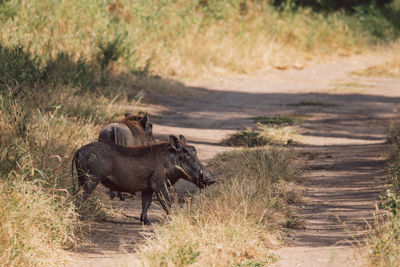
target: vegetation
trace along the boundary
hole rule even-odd
[[[398,119],[392,126],[390,137],[392,144],[392,149],[391,158],[388,167],[388,174],[391,182],[391,186],[382,200],[380,208],[384,210],[383,216],[377,217],[375,224],[375,232],[371,236],[368,243],[370,250],[370,262],[371,266],[397,266],[400,259],[400,215],[399,211],[400,207],[400,122]]]
[[[303,118],[302,116],[291,114],[293,115],[286,115],[270,117],[255,117],[251,119],[257,122],[257,129],[247,129],[230,135],[219,143],[223,145],[237,147],[249,147],[264,146],[268,144],[272,144],[287,145],[294,144],[298,141],[300,129],[298,125]]]
[[[8,48],[0,46],[0,204],[0,266],[52,266],[62,264],[65,260],[65,253],[61,249],[72,245],[76,242],[75,233],[81,227],[80,219],[89,219],[101,214],[101,207],[95,197],[83,205],[72,193],[73,183],[71,179],[71,157],[74,150],[85,143],[95,140],[100,126],[106,121],[118,117],[135,106],[136,100],[128,100],[128,91],[112,92],[108,86],[109,78],[101,80],[96,78],[96,74],[87,62],[81,61],[75,62],[63,55],[44,63],[35,57],[27,53],[20,47]]]
[[[228,137],[221,141],[221,144],[225,146],[229,146],[238,147],[242,146],[249,147],[263,146],[271,143],[271,141],[266,138],[267,137],[261,135],[260,132],[258,132],[252,129],[246,129],[248,130],[240,131],[240,132],[229,135]]]
[[[397,42],[393,44],[387,50],[388,57],[389,59],[384,64],[370,67],[364,70],[357,72],[354,73],[355,75],[371,77],[383,77],[396,78],[400,78],[400,42]]]
[[[398,0],[377,8],[373,2],[344,11],[337,6],[329,7],[322,0],[309,5],[304,1],[271,1],[215,0],[164,0],[152,1],[136,0],[40,1],[2,0],[0,6],[0,266],[26,265],[31,266],[51,266],[64,264],[65,260],[62,248],[73,246],[82,220],[90,220],[102,214],[101,204],[95,196],[83,205],[73,193],[73,184],[70,171],[71,155],[75,149],[95,139],[100,128],[105,122],[119,118],[124,112],[134,112],[147,92],[182,95],[188,91],[181,83],[160,77],[195,77],[212,72],[252,73],[265,71],[269,67],[292,66],[327,56],[357,52],[397,38],[400,24],[392,12],[398,10]],[[279,228],[288,224],[285,220],[288,215],[285,185],[297,178],[297,170],[292,163],[295,159],[292,150],[263,148],[254,150],[241,150],[219,156],[215,168],[226,171],[224,182],[196,197],[182,209],[173,210],[173,214],[164,225],[158,226],[147,247],[142,252],[143,261],[181,265],[208,262],[213,256],[223,265],[234,263],[246,265],[259,265],[273,259],[266,248],[279,236]],[[263,133],[263,140],[272,140]],[[281,136],[290,131],[276,132]]]
[[[288,189],[290,184],[299,178],[299,166],[294,151],[290,149],[264,147],[253,149],[241,149],[217,155],[211,162],[211,169],[222,178],[222,182],[205,190],[190,200],[180,209],[173,209],[171,214],[163,224],[155,226],[154,233],[149,234],[146,245],[137,254],[145,266],[184,266],[188,265],[205,266],[261,266],[277,260],[268,249],[271,245],[279,243],[282,237],[281,230],[292,214],[287,204],[292,201],[293,193]]]
[[[304,63],[309,60],[316,60],[326,55],[358,52],[380,42],[393,40],[398,37],[399,18],[395,15],[399,8],[398,0],[378,7],[371,1],[353,1],[349,3],[337,5],[338,1],[274,1],[274,7],[269,1],[217,0],[161,0],[154,2],[139,0],[80,1],[76,0],[66,1],[61,3],[36,0],[28,2],[15,0],[9,0],[0,2],[0,16],[1,24],[0,44],[9,47],[20,45],[43,61],[55,60],[60,54],[69,55],[73,62],[96,62],[102,70],[111,69],[118,73],[148,74],[149,72],[165,76],[197,76],[210,70],[243,73],[263,72],[266,66],[289,67]],[[341,11],[340,7],[350,7],[350,12]],[[90,79],[85,69],[80,73]]]

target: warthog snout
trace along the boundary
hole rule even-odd
[[[200,186],[203,187],[203,188],[216,182],[216,181],[208,171],[205,171],[201,170],[200,172],[199,183],[200,181]]]

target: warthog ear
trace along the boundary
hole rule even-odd
[[[177,137],[173,135],[170,135],[169,138],[170,144],[172,148],[176,150],[180,150],[181,149],[181,145]]]
[[[148,113],[146,113],[140,121],[140,123],[143,128],[144,130],[146,126],[149,121]]]
[[[187,143],[186,138],[182,135],[180,135],[179,138],[182,143],[185,144]]]

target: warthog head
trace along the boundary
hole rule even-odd
[[[153,127],[152,123],[150,123],[148,114],[147,113],[143,116],[139,114],[137,115],[132,115],[131,113],[127,113],[126,112],[125,117],[127,120],[136,121],[140,124],[144,131],[147,144],[148,143],[152,143],[155,141],[153,135]]]
[[[206,170],[198,158],[195,147],[187,144],[184,136],[180,135],[180,140],[176,137],[171,135],[169,138],[173,153],[174,153],[174,160],[177,168],[180,168],[189,176],[191,181],[199,187],[206,187],[206,186],[214,183],[215,181],[211,174]]]

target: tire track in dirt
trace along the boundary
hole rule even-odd
[[[385,141],[389,119],[398,114],[400,107],[399,79],[374,79],[349,76],[350,71],[359,70],[377,62],[377,57],[356,56],[336,62],[311,66],[302,70],[272,71],[267,75],[260,77],[225,77],[224,79],[211,77],[205,82],[191,84],[188,88],[196,93],[190,97],[164,96],[152,95],[152,102],[160,104],[146,106],[150,112],[160,116],[153,119],[155,135],[159,138],[164,138],[169,134],[184,134],[189,141],[196,145],[200,159],[207,161],[217,153],[229,149],[218,145],[219,141],[228,134],[255,125],[249,118],[256,116],[268,116],[297,113],[307,115],[308,119],[303,122],[303,145],[297,148],[306,160],[305,181],[300,190],[304,201],[295,207],[305,229],[291,230],[291,246],[275,250],[281,259],[276,266],[343,266],[360,265],[359,259],[355,256],[350,241],[353,236],[361,240],[366,231],[366,221],[371,222],[377,199],[383,187],[382,175],[384,161]],[[116,218],[116,222],[106,222],[95,225],[92,232],[96,231],[101,238],[92,238],[92,244],[79,249],[71,256],[78,264],[83,262],[88,266],[107,266],[117,258],[130,257],[120,239],[130,239],[131,248],[143,241],[140,232],[152,230],[136,224],[134,219]],[[121,209],[133,216],[140,215],[140,199],[125,202]],[[302,101],[328,104],[319,106],[291,106]],[[159,218],[164,215],[159,208],[151,208],[149,214]],[[181,182],[177,189],[190,188],[187,184]],[[122,205],[115,201],[111,205]],[[132,223],[121,223],[127,221]]]

